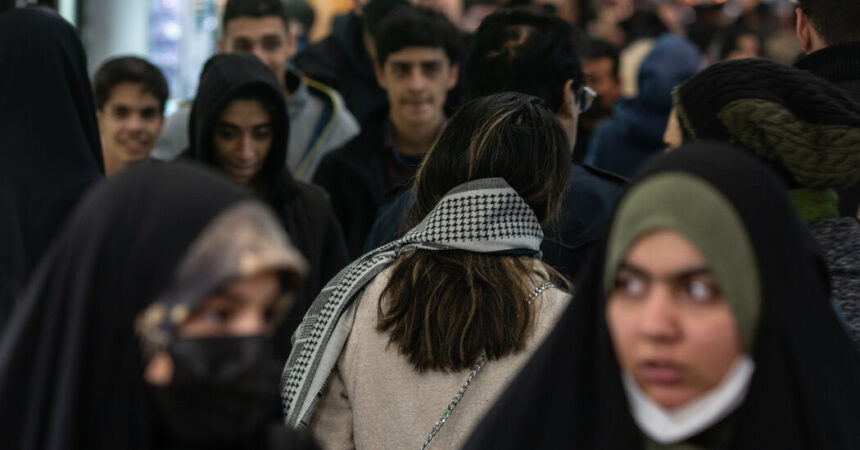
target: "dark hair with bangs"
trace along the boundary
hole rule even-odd
[[[286,9],[281,0],[228,0],[224,8],[222,20],[222,33],[226,33],[227,26],[231,20],[242,17],[248,17],[257,19],[272,16],[277,17],[281,19],[286,29],[289,30],[289,16]]]
[[[383,66],[389,55],[409,47],[420,47],[439,48],[443,49],[451,65],[458,64],[462,45],[458,30],[443,13],[428,8],[412,6],[400,6],[395,9],[384,18],[380,24],[376,36],[377,62],[379,66]]]
[[[160,69],[142,58],[131,56],[113,58],[102,64],[93,76],[93,92],[97,109],[101,110],[110,99],[114,87],[126,82],[143,84],[143,91],[155,97],[159,103],[159,113],[163,114],[166,102],[169,94],[168,83]]]
[[[534,287],[547,278],[540,272],[545,271],[556,285],[567,288],[567,282],[551,268],[530,256],[508,256],[455,250],[439,251],[414,250],[406,253],[398,259],[389,282],[380,299],[377,330],[390,332],[390,340],[418,371],[432,370],[453,371],[470,368],[483,352],[491,361],[522,350],[532,330],[533,312],[526,299]],[[543,225],[555,217],[567,187],[570,168],[570,156],[568,138],[558,121],[542,100],[528,95],[508,92],[475,99],[464,105],[451,119],[437,142],[427,155],[416,176],[416,201],[405,219],[410,228],[427,215],[449,190],[467,181],[501,176],[523,198]]]

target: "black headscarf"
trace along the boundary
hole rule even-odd
[[[280,211],[286,199],[295,194],[294,181],[291,174],[285,165],[289,130],[289,124],[284,93],[272,71],[253,55],[243,54],[218,54],[209,59],[202,70],[197,93],[192,108],[189,121],[189,148],[185,154],[202,163],[222,171],[216,159],[213,137],[214,126],[221,112],[240,93],[252,89],[262,92],[274,107],[274,113],[271,119],[273,127],[273,137],[269,152],[259,174],[255,178],[257,190],[272,206],[276,211]]]
[[[149,164],[126,171],[87,194],[39,266],[10,321],[0,347],[0,430],[4,449],[128,449],[148,447],[148,405],[144,390],[141,344],[132,327],[136,316],[165,289],[190,245],[212,219],[228,207],[250,197],[244,190],[205,170],[178,164]]]
[[[730,203],[741,220],[751,242],[758,267],[763,301],[751,354],[756,366],[744,403],[732,414],[729,448],[832,449],[860,449],[860,435],[856,429],[860,419],[860,360],[832,309],[826,275],[812,239],[794,215],[782,183],[749,155],[718,144],[696,143],[662,157],[647,166],[631,184],[628,193],[649,177],[670,172],[682,172],[708,183]],[[644,440],[631,414],[605,320],[606,298],[603,281],[606,244],[581,281],[574,300],[548,338],[478,428],[464,448],[534,448],[627,449],[642,448]]]
[[[94,104],[87,74],[85,53],[75,30],[53,11],[37,7],[10,10],[0,16],[0,313],[0,330],[13,304],[16,293],[22,289],[66,216],[88,187],[103,176],[104,170]]]

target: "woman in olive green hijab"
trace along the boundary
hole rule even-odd
[[[662,157],[646,167],[630,185],[616,211],[606,244],[581,281],[574,300],[553,332],[480,425],[465,448],[688,449],[860,449],[860,361],[831,306],[823,263],[808,232],[796,216],[780,181],[752,157],[722,144],[696,143]]]

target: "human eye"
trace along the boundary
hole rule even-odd
[[[251,52],[253,49],[253,45],[250,39],[242,38],[238,38],[233,40],[233,47],[235,51],[240,52]]]
[[[208,324],[219,325],[228,321],[232,314],[231,308],[223,307],[208,307],[200,312],[199,318]]]
[[[115,117],[121,119],[128,117],[130,114],[130,109],[124,106],[118,106],[114,108],[113,112]]]
[[[442,69],[442,64],[439,62],[432,62],[428,63],[422,63],[422,70],[426,76],[431,77],[429,76],[434,76],[440,73]]]
[[[716,281],[708,277],[694,277],[683,281],[682,291],[685,298],[692,302],[699,303],[709,302],[718,299],[722,296],[721,290]]]
[[[264,140],[268,139],[272,136],[273,132],[270,126],[258,128],[253,131],[253,137],[258,140]]]
[[[638,298],[643,296],[647,290],[647,282],[643,276],[627,272],[619,272],[613,283],[613,293],[621,295],[630,298]]]
[[[145,119],[153,119],[157,117],[158,113],[157,109],[153,107],[149,107],[151,108],[146,108],[141,111],[141,117]]]
[[[223,140],[233,140],[238,137],[238,133],[236,129],[229,127],[220,126],[216,128],[215,133],[217,137]]]
[[[281,48],[283,44],[282,40],[276,36],[268,36],[263,39],[262,44],[263,49],[267,51],[275,51]]]
[[[406,64],[400,64],[396,63],[392,65],[392,70],[395,75],[399,77],[407,76],[410,70],[410,66]]]

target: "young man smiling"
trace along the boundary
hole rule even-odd
[[[107,61],[98,69],[93,78],[93,87],[106,174],[110,177],[133,163],[147,160],[164,124],[164,109],[168,94],[167,81],[159,69],[145,60],[135,57],[119,57]]]
[[[375,65],[375,73],[379,84],[387,94],[389,105],[369,115],[362,125],[362,133],[343,147],[324,158],[314,178],[314,182],[325,188],[330,194],[334,211],[343,227],[351,256],[358,257],[378,209],[387,191],[403,183],[413,176],[423,156],[435,140],[445,123],[444,106],[447,94],[457,83],[460,38],[456,27],[440,12],[420,7],[402,6],[390,13],[382,22],[376,38],[377,61]]]

